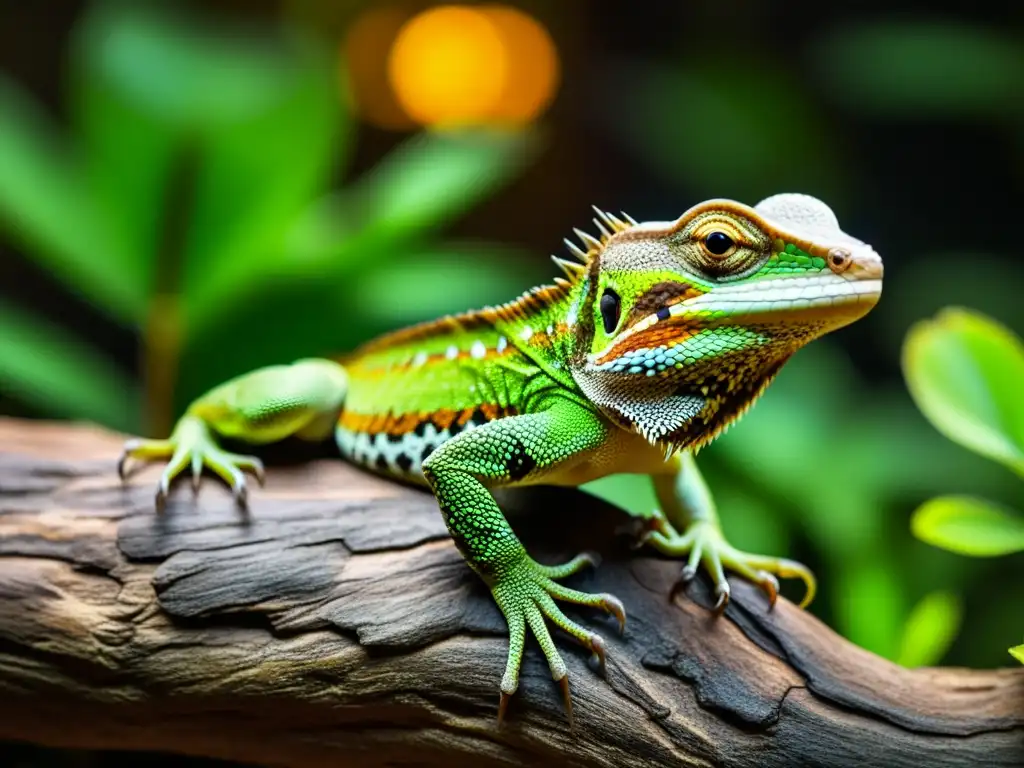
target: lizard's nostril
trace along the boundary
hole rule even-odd
[[[847,270],[852,262],[852,255],[848,250],[841,248],[832,248],[828,254],[828,264],[832,271],[838,274]]]

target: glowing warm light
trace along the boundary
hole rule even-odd
[[[550,103],[556,91],[559,75],[559,64],[555,47],[546,30],[537,21],[518,10],[502,6],[484,6],[480,10],[488,14],[502,35],[509,60],[508,77],[494,114],[499,119],[514,122],[528,122],[536,118]]]
[[[507,77],[508,58],[503,39],[494,23],[485,14],[473,9],[454,6],[442,6],[427,11],[412,19],[401,31],[392,49],[389,71],[397,99],[411,117],[421,123],[450,125],[482,122],[491,114],[497,104]]]
[[[545,30],[533,19],[519,11],[503,6],[463,6],[447,5],[430,9],[414,17],[401,29],[393,45],[388,63],[388,75],[397,101],[410,117],[421,124],[440,127],[493,123],[524,123],[534,119],[551,102],[558,79],[558,63],[554,45]]]
[[[366,10],[347,30],[343,48],[344,67],[356,110],[364,120],[379,127],[394,130],[407,130],[413,128],[416,124],[397,101],[389,81],[387,64],[389,52],[396,37],[410,16],[394,6]]]

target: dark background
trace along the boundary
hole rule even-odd
[[[898,355],[910,324],[952,304],[977,308],[1019,332],[1024,329],[1019,209],[1024,178],[1024,12],[1019,4],[875,2],[785,3],[725,0],[574,2],[509,2],[542,22],[555,42],[562,74],[554,103],[536,122],[537,154],[437,230],[438,245],[423,259],[425,299],[413,285],[396,289],[376,306],[324,301],[322,332],[243,333],[252,317],[242,312],[207,337],[185,343],[167,417],[227,375],[306,354],[340,352],[380,330],[435,313],[507,298],[555,273],[546,258],[576,226],[587,228],[592,204],[645,219],[670,219],[707,197],[731,197],[750,203],[780,191],[802,191],[829,201],[845,230],[874,245],[886,261],[885,293],[869,317],[802,352],[745,421],[708,451],[707,470],[730,537],[747,548],[796,556],[814,566],[824,590],[812,609],[839,631],[867,648],[902,662],[995,666],[1013,663],[1004,649],[1020,641],[1021,558],[970,560],[919,543],[909,534],[909,514],[926,498],[943,493],[970,492],[1020,505],[1020,483],[1009,473],[947,442],[917,412],[904,387]],[[0,195],[0,306],[70,332],[121,375],[133,380],[146,368],[147,330],[112,313],[44,263],[4,212]],[[0,2],[0,70],[66,135],[74,121],[68,95],[76,66],[69,54],[77,27],[93,2]],[[225,29],[292,24],[337,52],[352,20],[377,3],[222,1],[175,3],[217,20]],[[0,413],[37,417],[92,418],[129,431],[145,431],[157,406],[143,394],[143,414],[121,420],[47,401],[22,380],[6,377],[0,352]],[[377,167],[412,135],[375,127],[348,115],[347,155],[331,173],[327,189],[345,188]],[[449,243],[476,243],[471,257],[484,265],[478,283],[451,274],[463,252]],[[6,752],[13,765],[40,765],[59,758],[27,749]],[[915,610],[936,593],[948,608],[912,627]],[[384,254],[368,248],[355,274],[369,280]],[[613,499],[635,497],[629,482],[598,489]],[[114,759],[73,755],[60,760],[109,764]],[[267,302],[261,313],[288,312],[290,304]],[[412,13],[430,3],[391,3]]]

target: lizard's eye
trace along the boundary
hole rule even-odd
[[[736,249],[736,244],[732,238],[724,232],[715,230],[709,233],[702,239],[702,244],[705,250],[711,255],[718,258],[723,258],[731,254]]]
[[[621,305],[619,296],[611,288],[606,288],[600,300],[599,308],[601,313],[605,332],[610,335],[616,328],[620,319]]]

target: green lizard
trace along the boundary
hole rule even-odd
[[[725,568],[760,585],[775,602],[779,576],[803,578],[808,603],[816,586],[811,571],[797,562],[738,551],[724,539],[710,495],[692,456],[746,410],[799,346],[864,316],[880,297],[883,263],[872,248],[842,232],[831,209],[813,197],[783,193],[752,207],[728,200],[711,200],[693,207],[674,222],[639,223],[597,211],[598,238],[577,230],[583,249],[566,240],[574,259],[553,258],[568,278],[531,290],[513,302],[415,326],[371,342],[343,360],[311,359],[263,368],[220,385],[192,403],[167,440],[130,440],[118,468],[123,477],[126,458],[170,458],[159,483],[156,506],[163,508],[173,478],[190,466],[196,485],[205,466],[229,483],[240,505],[247,499],[243,469],[264,475],[258,458],[226,452],[218,444],[219,436],[261,445],[290,436],[322,441],[333,432],[343,457],[371,470],[430,486],[458,550],[491,590],[510,627],[508,662],[500,685],[499,721],[515,691],[527,628],[537,638],[572,715],[566,667],[546,627],[545,617],[589,648],[603,668],[605,648],[602,638],[565,616],[554,600],[603,608],[625,625],[624,607],[613,595],[580,593],[557,582],[593,562],[586,554],[560,565],[542,565],[528,556],[488,489],[535,484],[577,485],[614,473],[648,473],[660,504],[644,539],[662,554],[687,558],[682,579],[692,578],[702,563],[712,574],[720,610],[730,597]]]

